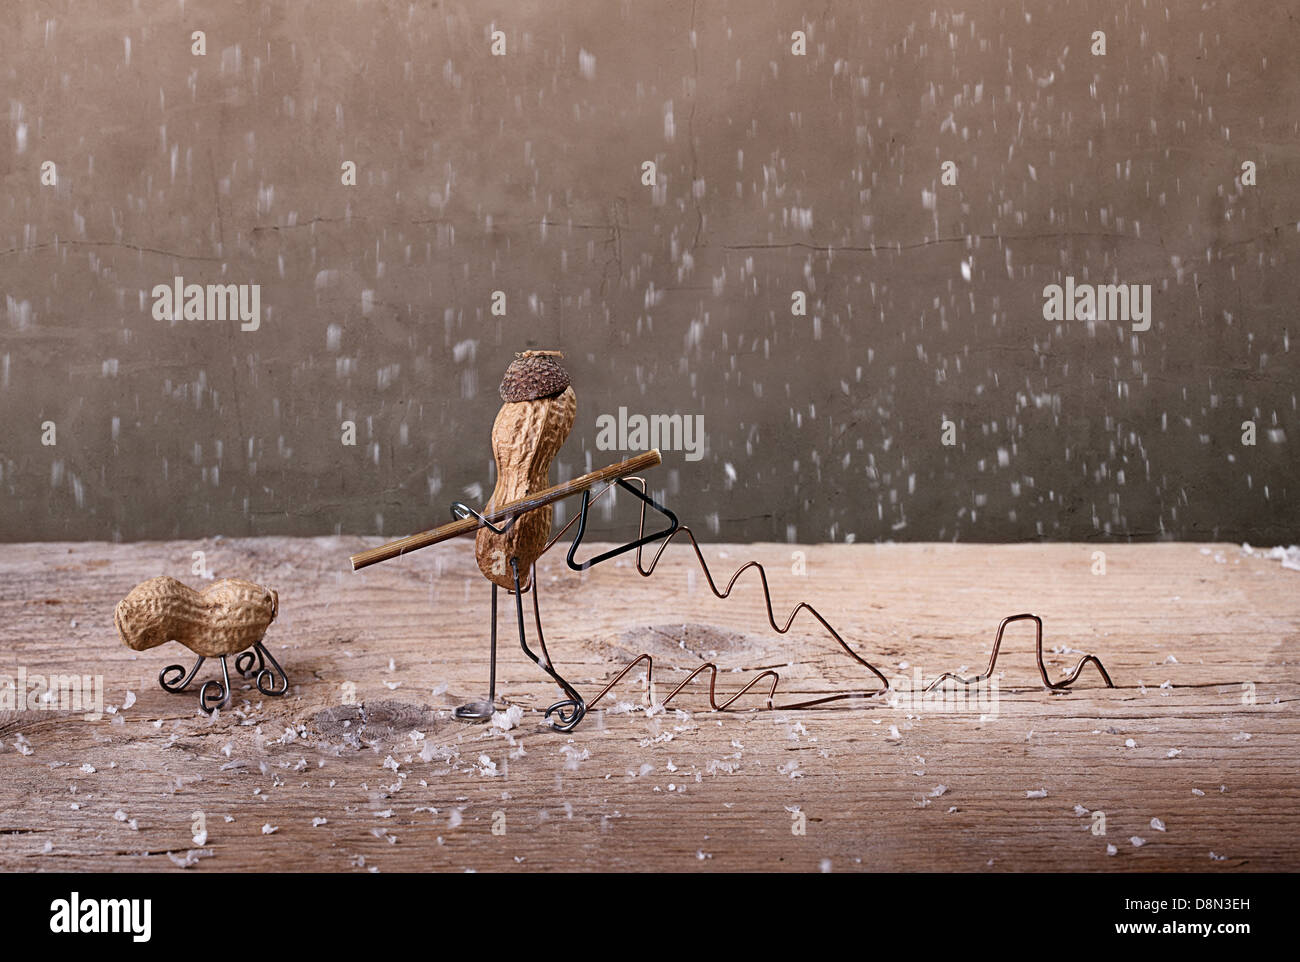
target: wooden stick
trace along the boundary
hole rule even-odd
[[[660,464],[662,460],[660,451],[656,448],[621,462],[544,489],[529,497],[512,502],[485,514],[485,519],[494,523],[517,516],[587,490],[600,483],[613,481]],[[483,526],[478,518],[472,517],[449,523],[427,531],[402,538],[351,556],[350,560],[354,571],[459,536],[475,532]]]

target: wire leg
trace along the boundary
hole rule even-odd
[[[211,713],[215,708],[223,707],[229,702],[231,686],[226,655],[221,655],[220,659],[222,668],[222,681],[210,680],[205,682],[201,688],[199,696],[200,708],[207,713]]]
[[[255,684],[260,693],[270,696],[280,696],[286,693],[289,686],[287,675],[279,664],[260,641],[253,646],[257,654],[258,662]],[[264,661],[269,661],[272,667],[266,669]],[[275,682],[278,673],[280,684]],[[237,658],[236,665],[237,669],[239,662]]]
[[[490,654],[489,702],[495,704],[497,650],[498,608],[498,585],[493,581],[491,591],[491,613]]]
[[[521,648],[528,657],[548,674],[568,694],[570,698],[555,703],[546,710],[545,716],[548,720],[553,713],[557,715],[558,721],[550,723],[556,730],[564,732],[572,731],[582,721],[588,707],[581,695],[562,677],[551,666],[549,656],[544,661],[528,647],[526,640],[522,597],[517,558],[511,558],[511,566],[514,578],[517,619]],[[536,583],[534,578],[533,589],[536,603]]]
[[[261,646],[260,642],[249,649],[239,654],[235,661],[235,668],[237,673],[246,679],[253,677],[265,669],[265,660],[261,652]]]
[[[498,593],[498,585],[493,581],[491,591],[491,603],[489,693],[486,700],[471,701],[456,707],[453,711],[453,716],[458,719],[470,721],[485,721],[490,719],[496,710],[495,700],[496,678],[497,647]]]
[[[159,674],[159,683],[164,690],[170,693],[179,693],[184,691],[193,679],[200,668],[206,660],[204,656],[199,656],[187,676],[182,665],[170,665],[161,670]],[[183,676],[183,681],[175,681]]]

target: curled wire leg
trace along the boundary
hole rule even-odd
[[[517,559],[511,558],[511,567],[513,572],[518,626],[521,647],[524,653],[550,676],[570,697],[555,703],[546,710],[545,717],[549,720],[552,714],[557,715],[557,721],[550,722],[556,730],[564,732],[572,731],[581,721],[587,712],[587,706],[581,695],[562,677],[556,672],[550,663],[549,655],[544,661],[528,647],[525,634],[522,596]],[[536,590],[534,582],[534,600],[536,604]]]
[[[283,696],[287,691],[289,686],[287,675],[279,664],[265,647],[262,641],[258,641],[253,647],[257,654],[259,667],[256,676],[255,684],[260,693],[270,696]],[[264,667],[266,661],[270,661],[271,668]],[[279,684],[275,683],[278,674]],[[239,661],[235,663],[238,668]]]
[[[1091,663],[1095,665],[1107,687],[1115,687],[1109,675],[1098,658],[1091,654],[1085,655],[1065,678],[1055,683],[1049,677],[1043,656],[1042,619],[1032,613],[1023,613],[1004,618],[998,628],[988,666],[983,673],[970,677],[965,677],[953,672],[946,672],[935,679],[924,691],[928,693],[950,679],[965,685],[976,684],[989,678],[993,673],[1006,627],[1013,622],[1023,620],[1033,620],[1036,630],[1036,662],[1043,684],[1051,690],[1064,690],[1076,681],[1085,665]]]
[[[200,655],[187,676],[182,665],[171,665],[162,669],[159,674],[159,682],[161,687],[170,693],[181,693],[186,689],[206,659]],[[183,676],[183,680],[177,682],[176,679]]]
[[[261,672],[265,667],[265,662],[262,653],[260,643],[256,643],[253,647],[241,653],[236,657],[235,664],[236,670],[243,678],[247,679]],[[252,665],[256,659],[256,666]]]
[[[201,688],[199,696],[200,708],[207,713],[211,713],[215,708],[222,707],[229,702],[231,687],[227,661],[227,656],[223,655],[220,658],[222,669],[223,681],[210,680],[205,682]]]

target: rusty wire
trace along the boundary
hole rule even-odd
[[[777,633],[788,633],[796,616],[805,609],[854,661],[866,668],[880,680],[882,687],[869,691],[854,691],[823,694],[819,697],[777,706],[774,701],[780,675],[773,669],[765,669],[738,691],[719,704],[716,689],[718,666],[710,661],[697,667],[658,704],[666,705],[701,673],[709,672],[709,699],[712,710],[723,711],[764,680],[770,678],[765,705],[767,709],[798,710],[841,700],[870,698],[889,690],[888,680],[877,668],[853,650],[829,622],[812,605],[802,601],[795,605],[783,625],[777,623],[765,567],[758,561],[747,562],[734,572],[724,588],[720,590],[695,537],[688,526],[682,524],[659,545],[647,566],[643,565],[642,547],[636,548],[636,571],[645,578],[652,575],[664,551],[678,533],[684,533],[688,539],[713,594],[720,599],[728,598],[741,575],[751,568],[757,570],[764,596],[769,624]],[[639,664],[646,663],[647,696],[652,698],[653,658],[649,653],[642,653],[621,669],[617,674],[586,706],[593,707]],[[537,595],[534,591],[534,616],[541,652],[548,665],[550,660],[541,626]],[[575,515],[544,546],[543,553],[551,548],[580,518]],[[643,499],[639,518],[638,541],[644,537],[647,503]],[[591,503],[604,495],[614,485],[608,485],[589,499]],[[647,487],[644,478],[628,477],[626,481],[639,483],[644,493]],[[535,574],[526,592],[537,584]]]
[[[887,678],[872,664],[857,654],[821,614],[807,602],[799,602],[781,626],[776,621],[765,568],[759,561],[749,561],[734,572],[724,588],[719,590],[699,544],[688,526],[681,525],[658,546],[647,566],[643,565],[641,547],[636,548],[636,570],[644,577],[650,577],[669,543],[680,531],[687,537],[713,594],[720,599],[727,598],[741,575],[752,567],[758,571],[770,626],[779,633],[787,633],[799,612],[806,609],[850,657],[873,673],[883,685],[872,691],[839,692],[789,704],[775,705],[775,698],[781,675],[774,669],[766,669],[720,703],[716,689],[719,668],[715,662],[706,662],[692,670],[658,705],[665,706],[702,673],[709,672],[709,704],[714,711],[723,711],[766,679],[770,679],[765,701],[766,709],[799,710],[839,700],[870,698],[890,690]],[[998,628],[988,667],[982,674],[967,678],[953,672],[944,672],[924,690],[928,693],[950,679],[968,686],[987,679],[993,672],[1007,625],[1020,620],[1033,620],[1036,627],[1036,663],[1044,685],[1051,690],[1065,690],[1078,679],[1085,665],[1094,664],[1107,687],[1115,687],[1103,664],[1094,654],[1085,655],[1067,676],[1055,683],[1050,679],[1043,655],[1041,617],[1027,613],[1004,617]],[[646,697],[653,702],[653,656],[644,652],[630,661],[586,705],[592,708],[640,664],[646,664]],[[549,666],[550,658],[542,630],[537,595],[533,594],[534,620],[543,657]],[[546,544],[543,553],[551,548],[580,518],[575,515]],[[647,503],[642,501],[638,528],[638,541],[644,536]],[[628,477],[628,482],[639,482],[643,492],[648,488],[643,477]],[[589,499],[595,501],[611,489],[611,483]],[[528,589],[536,584],[535,572]]]
[[[954,672],[946,672],[938,677],[924,691],[928,693],[950,678],[965,685],[977,684],[991,676],[996,663],[1005,630],[1008,624],[1021,620],[1032,620],[1036,627],[1036,662],[1043,683],[1048,689],[1059,690],[1066,689],[1076,681],[1085,665],[1093,663],[1108,687],[1115,687],[1109,675],[1099,659],[1093,654],[1084,655],[1069,674],[1059,682],[1051,682],[1043,657],[1042,632],[1042,619],[1035,614],[1023,613],[1004,618],[998,628],[988,666],[982,674],[966,678]]]

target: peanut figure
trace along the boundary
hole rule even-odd
[[[484,514],[547,489],[550,464],[572,429],[576,414],[576,399],[569,377],[559,363],[562,353],[554,351],[527,351],[517,354],[504,375],[499,392],[503,402],[493,424],[492,441],[498,481]],[[553,520],[552,504],[525,512],[499,525],[486,521],[480,513],[459,502],[452,507],[458,517],[476,516],[485,523],[476,536],[476,557],[480,570],[492,584],[490,677],[488,698],[457,707],[455,717],[476,720],[490,718],[495,709],[497,594],[499,586],[515,594],[520,641],[523,651],[564,689],[570,698],[549,707],[545,716],[558,713],[561,730],[570,730],[580,722],[587,708],[579,693],[554,670],[540,635],[541,658],[530,649],[525,636],[522,593],[533,590],[535,613],[537,604],[534,564],[548,543]]]
[[[175,640],[200,656],[187,675],[182,665],[169,665],[158,674],[161,687],[174,694],[185,690],[207,657],[221,658],[223,681],[207,680],[200,689],[199,704],[206,713],[228,702],[231,692],[226,656],[237,654],[236,669],[244,678],[254,677],[257,689],[267,695],[283,695],[289,687],[286,674],[262,643],[266,631],[278,613],[278,595],[275,590],[237,579],[222,579],[198,592],[172,577],[162,576],[139,583],[115,608],[115,625],[124,643],[133,650],[144,651]]]

